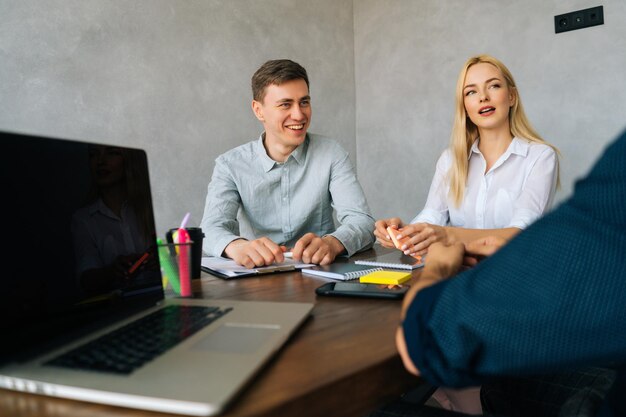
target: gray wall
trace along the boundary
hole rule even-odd
[[[202,215],[207,186],[217,156],[230,148],[257,138],[263,129],[250,110],[250,76],[267,59],[290,58],[304,65],[310,75],[313,110],[311,131],[336,137],[355,156],[355,103],[352,0],[222,0],[167,0],[115,1],[93,0],[0,0],[0,129],[135,146],[147,149],[149,158],[158,232],[162,235],[166,229],[177,225],[188,210],[193,214],[189,225],[198,225]]]
[[[438,155],[447,145],[452,117],[454,83],[462,63],[471,55],[487,51],[503,60],[515,75],[527,111],[536,128],[563,151],[561,199],[570,193],[574,179],[584,174],[608,141],[626,125],[626,4],[621,0],[604,0],[605,26],[554,35],[553,15],[598,5],[585,0],[505,2],[494,0],[470,3],[462,0],[221,0],[55,0],[0,0],[0,129],[144,147],[149,154],[159,234],[178,223],[186,211],[192,212],[191,224],[199,224],[214,158],[228,149],[257,137],[262,129],[250,111],[249,77],[267,59],[289,57],[306,66],[312,82],[313,110],[312,131],[338,137],[358,164],[358,173],[376,218],[398,214],[407,220],[423,206]]]
[[[545,139],[559,147],[562,153],[561,174],[562,188],[556,198],[561,200],[571,193],[574,180],[586,173],[606,144],[626,126],[626,2],[619,0],[592,1],[584,0],[553,1],[529,0],[520,2],[492,0],[473,2],[460,0],[417,1],[413,0],[360,0],[354,2],[357,149],[358,171],[375,217],[399,216],[407,221],[421,210],[425,202],[437,158],[448,143],[452,124],[455,82],[466,58],[479,53],[489,53],[501,59],[514,75],[530,120]],[[600,5],[604,5],[605,25],[559,34],[554,33],[554,15]]]

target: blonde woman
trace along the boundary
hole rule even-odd
[[[460,241],[466,244],[480,238],[494,235],[506,241],[532,223],[550,208],[558,182],[558,150],[540,137],[526,117],[515,82],[509,70],[496,58],[486,55],[471,57],[465,64],[457,81],[455,115],[450,147],[439,158],[425,207],[407,226],[398,217],[376,221],[375,235],[383,246],[394,247],[386,228],[390,226],[399,230],[398,239],[406,238],[401,249],[405,254],[422,255],[426,253],[430,244],[439,241]],[[482,414],[478,387],[461,390],[442,388],[436,391],[434,397],[444,408],[472,414]]]
[[[466,243],[487,236],[498,236],[508,240],[550,209],[558,182],[558,150],[541,138],[528,121],[513,76],[503,63],[488,55],[478,55],[467,60],[457,80],[455,115],[450,147],[439,158],[425,207],[407,226],[397,217],[376,221],[375,235],[383,246],[395,247],[386,230],[388,226],[399,229],[399,239],[406,238],[401,248],[405,254],[424,255],[432,242],[452,239]]]

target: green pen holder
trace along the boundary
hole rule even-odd
[[[162,243],[158,244],[159,259],[161,270],[163,286],[165,293],[180,297],[192,297],[191,282],[191,262],[192,242],[179,244],[173,243]]]

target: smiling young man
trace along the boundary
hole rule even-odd
[[[252,77],[252,110],[265,129],[259,139],[240,146],[218,157],[208,191],[204,213],[201,225],[206,237],[203,246],[205,253],[214,256],[226,256],[247,267],[267,265],[284,261],[283,251],[290,248],[294,259],[308,263],[329,264],[341,253],[349,255],[369,247],[374,241],[373,231],[374,220],[370,214],[364,194],[352,167],[348,154],[335,140],[307,133],[312,115],[308,76],[304,68],[291,60],[272,60],[262,65]],[[237,215],[240,209],[249,222],[254,236],[241,236]],[[340,226],[335,229],[333,218],[334,207]]]

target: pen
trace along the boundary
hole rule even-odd
[[[133,274],[140,266],[149,256],[149,252],[146,252],[129,268],[128,273],[129,275]]]
[[[296,270],[295,265],[284,265],[280,266],[276,266],[264,267],[256,269],[256,273],[259,274],[264,274],[278,272],[288,271],[292,271]]]

